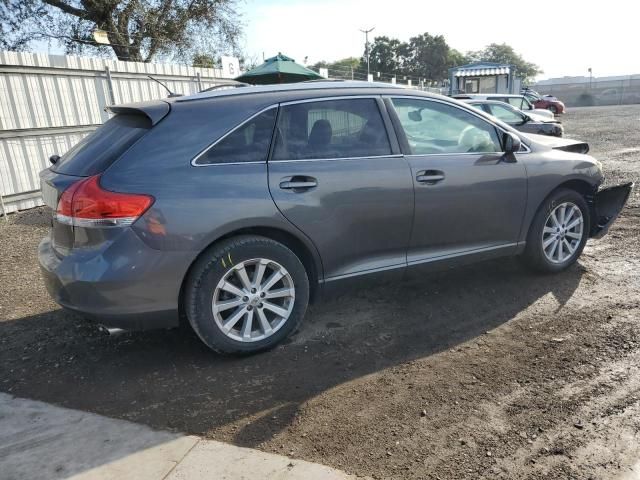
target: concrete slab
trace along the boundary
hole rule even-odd
[[[340,471],[321,465],[303,461],[290,459],[286,457],[212,441],[202,441],[193,448],[167,478],[167,480],[191,480],[195,479],[230,480],[345,480],[354,478]]]
[[[40,402],[17,398],[0,392],[0,476],[3,480],[44,479],[80,479],[121,480],[132,478],[143,480],[159,480],[164,478],[200,439],[194,437],[156,431],[145,426],[79,411],[57,407]]]
[[[344,473],[324,466],[199,438],[155,430],[145,426],[80,411],[72,410],[0,393],[0,479],[5,480],[62,479],[85,480],[181,480],[191,479],[239,480],[246,479],[275,480],[346,480],[352,478]]]

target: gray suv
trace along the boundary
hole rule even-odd
[[[229,353],[250,353],[270,348],[295,331],[304,316],[308,302],[325,293],[370,279],[398,279],[408,273],[423,274],[437,268],[502,256],[521,255],[528,265],[543,272],[559,272],[575,262],[589,237],[603,235],[626,203],[632,184],[598,190],[603,179],[599,162],[584,154],[584,143],[525,135],[470,106],[444,97],[372,83],[344,82],[315,82],[207,92],[180,98],[110,107],[115,116],[61,157],[52,156],[52,166],[41,173],[43,198],[54,210],[51,233],[40,243],[39,258],[48,291],[59,304],[112,328],[139,329],[177,326],[183,317],[212,350]]]

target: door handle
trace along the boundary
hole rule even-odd
[[[420,171],[416,176],[416,181],[420,183],[430,184],[434,184],[439,182],[445,179],[444,172],[437,170],[426,170],[424,171]]]
[[[283,178],[279,185],[280,189],[295,190],[301,190],[313,188],[317,186],[318,184],[316,179],[312,177],[302,176],[294,176],[292,177],[287,177]]]

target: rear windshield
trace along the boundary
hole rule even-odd
[[[105,170],[122,154],[151,128],[151,122],[149,118],[143,115],[119,114],[109,120],[103,125],[79,142],[60,158],[56,164],[52,165],[51,170],[58,173],[79,176],[89,176],[99,174]]]

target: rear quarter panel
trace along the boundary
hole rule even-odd
[[[257,101],[255,95],[250,98],[221,98],[211,101],[173,103],[171,113],[102,175],[102,187],[118,191],[151,194],[155,199],[153,206],[134,224],[133,229],[150,248],[167,251],[188,251],[187,261],[175,266],[175,277],[181,281],[194,259],[214,241],[236,230],[248,227],[271,227],[286,231],[304,243],[314,256],[318,273],[322,271],[319,258],[311,242],[282,216],[269,194],[266,163],[226,164],[203,166],[191,166],[191,159],[228,131],[255,113],[277,102],[267,97]]]

